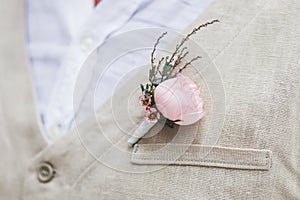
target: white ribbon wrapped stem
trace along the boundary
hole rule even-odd
[[[128,145],[132,147],[132,146],[138,142],[138,140],[142,138],[156,123],[146,121],[145,119],[140,125],[134,132],[132,136],[128,141]]]

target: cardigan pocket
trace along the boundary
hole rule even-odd
[[[211,146],[207,146],[192,144],[193,145],[181,144],[136,144],[134,147],[131,159],[131,163],[135,164],[144,165],[183,165],[211,167],[216,167],[236,169],[261,170],[268,170],[271,168],[272,158],[272,151],[265,149],[258,149],[236,148],[227,147]]]

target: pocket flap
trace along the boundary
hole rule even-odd
[[[238,169],[263,170],[269,170],[271,167],[272,152],[270,150],[262,149],[231,148],[229,147],[207,146],[198,145],[192,144],[193,145],[177,144],[136,144],[134,147],[131,159],[132,164],[151,165],[188,165],[197,166],[218,167]],[[184,152],[180,154],[176,153],[179,150],[185,149],[186,147],[186,151],[181,151]],[[208,152],[205,156],[199,152]],[[167,150],[159,151],[166,146]]]

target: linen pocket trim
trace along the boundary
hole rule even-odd
[[[207,146],[192,144],[193,145],[179,144],[136,144],[134,147],[131,159],[131,163],[135,164],[144,165],[189,165],[193,166],[216,167],[236,169],[261,170],[269,170],[271,167],[272,155],[272,151],[265,149],[258,149],[236,148],[227,147],[211,146]],[[179,155],[178,152],[182,150],[187,149]],[[208,152],[205,154],[203,153]]]

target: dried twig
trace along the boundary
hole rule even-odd
[[[154,47],[151,54],[151,65],[153,69],[154,67],[154,61],[155,59],[154,54],[158,45],[160,40],[168,33],[166,32],[165,32],[156,40],[156,44],[155,42]]]
[[[194,58],[183,66],[183,67],[178,70],[178,72],[176,72],[176,76],[179,72],[180,73],[189,65],[193,62],[203,57],[199,56],[198,56]]]
[[[186,37],[182,39],[182,41],[178,44],[177,44],[174,52],[171,56],[169,61],[167,62],[171,63],[174,59],[175,56],[179,51],[182,46],[192,35],[196,33],[202,28],[217,22],[219,22],[219,20],[213,20],[210,22],[208,22],[197,27],[193,29],[190,33],[186,35]]]
[[[160,70],[161,64],[165,58],[163,56],[159,61],[155,71],[153,75],[153,78],[151,82],[151,86],[153,86],[155,80],[157,75],[158,74]]]
[[[184,49],[186,49],[186,47],[185,47],[178,56],[173,65],[173,69],[175,69],[176,68],[179,63],[180,65],[181,60],[189,54],[189,51],[186,52],[182,55]]]
[[[161,78],[159,82],[162,82],[165,78],[167,79],[174,76],[173,74],[175,70],[181,62],[189,53],[189,51],[186,51],[188,47],[182,47],[185,42],[189,40],[191,36],[195,34],[202,28],[214,23],[219,22],[219,20],[213,20],[195,28],[188,34],[182,39],[180,43],[176,45],[175,51],[173,53],[170,57],[168,56],[161,58],[158,63],[156,67],[154,63],[155,59],[154,55],[160,41],[167,33],[168,32],[164,32],[155,42],[153,50],[151,54],[151,68],[149,77],[151,77],[151,89],[154,85],[154,81],[158,80],[157,77],[158,73],[161,77]],[[192,62],[202,57],[198,56],[197,56],[187,63],[175,73],[175,77],[178,73],[181,73],[189,64],[190,66]],[[164,66],[164,70],[163,72],[159,71],[161,66]],[[174,60],[175,56],[177,57],[175,61]],[[165,60],[164,64],[161,63]]]

